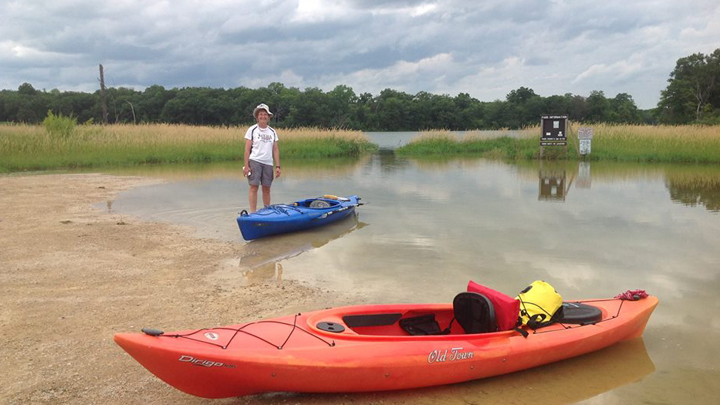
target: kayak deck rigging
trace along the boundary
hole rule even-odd
[[[341,317],[342,321],[338,322],[333,318],[328,318],[336,322],[323,321],[312,324],[318,316],[307,318],[309,330],[298,324],[298,318],[302,316],[301,312],[293,316],[293,323],[274,320],[264,320],[247,323],[235,328],[231,327],[204,328],[184,333],[168,334],[152,329],[143,328],[145,334],[166,338],[180,338],[214,346],[226,350],[239,334],[250,336],[281,350],[287,345],[296,330],[313,337],[331,347],[337,345],[331,335],[326,339],[321,336],[329,333],[346,339],[355,336],[366,336],[378,338],[387,337],[408,337],[417,338],[421,336],[412,335],[401,327],[402,321],[419,317],[431,315],[442,324],[448,324],[447,335],[489,335],[513,333],[523,334],[517,331],[509,331],[487,332],[476,334],[468,334],[460,328],[452,327],[455,320],[451,308],[447,308],[430,312],[426,310],[401,312],[386,312],[355,314],[346,315]],[[615,299],[581,300],[567,303],[572,304],[578,304],[588,307],[589,303],[615,301],[619,303],[614,315],[602,310],[602,319],[585,322],[565,322],[561,320],[552,325],[536,329],[524,328],[530,334],[547,333],[593,325],[611,320],[619,317],[625,300]],[[287,326],[289,330],[283,342],[279,344],[271,341],[255,333],[244,330],[250,326],[270,323]],[[216,343],[200,336],[196,337],[206,331],[228,331],[233,333],[225,344]],[[433,335],[425,335],[437,338],[440,333]],[[326,325],[320,324],[330,324],[330,328]]]

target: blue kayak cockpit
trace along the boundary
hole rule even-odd
[[[340,201],[323,198],[313,198],[309,199],[299,201],[293,204],[296,206],[303,207],[314,209],[326,209],[342,205],[341,204]]]

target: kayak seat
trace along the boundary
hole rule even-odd
[[[497,331],[495,316],[495,311],[492,302],[485,296],[481,294],[473,292],[461,292],[453,299],[453,310],[455,318],[467,334],[472,334],[492,332]]]
[[[309,205],[310,208],[328,208],[332,205],[329,202],[321,200],[313,200]]]
[[[487,297],[493,305],[498,331],[511,330],[518,324],[518,315],[520,312],[520,301],[503,293],[482,285],[470,280],[467,287],[467,291],[481,294]]]

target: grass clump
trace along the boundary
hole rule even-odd
[[[0,172],[123,165],[166,163],[204,163],[224,161],[242,161],[245,143],[244,137],[247,127],[199,127],[184,125],[154,124],[142,125],[111,125],[107,126],[87,125],[74,126],[72,130],[66,131],[70,127],[65,120],[56,123],[58,117],[53,115],[51,130],[44,126],[20,125],[0,125]],[[281,158],[310,158],[348,156],[357,156],[375,148],[360,131],[324,130],[313,128],[279,130]]]
[[[280,141],[279,145],[282,158],[320,158],[350,156],[357,156],[377,149],[377,145],[371,143],[361,131],[340,130],[313,128],[302,128],[300,129],[284,129],[279,132]]]
[[[539,143],[529,135],[527,130],[509,132],[505,135],[501,134],[489,136],[480,131],[467,132],[462,138],[447,131],[427,131],[396,150],[397,154],[411,156],[466,155],[480,156],[490,158],[513,159],[532,159],[539,156]]]
[[[49,135],[52,137],[65,139],[70,137],[77,126],[77,119],[71,116],[63,116],[62,114],[54,115],[52,111],[48,111],[46,118],[43,120],[42,125]]]

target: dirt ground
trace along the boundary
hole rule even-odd
[[[230,285],[213,276],[224,264],[243,255],[244,244],[194,238],[190,229],[172,225],[142,222],[135,218],[113,213],[110,206],[118,193],[132,187],[157,183],[163,180],[98,174],[52,174],[44,175],[0,176],[0,358],[3,362],[0,377],[0,404],[54,403],[111,404],[146,403],[240,403],[337,402],[327,397],[264,396],[211,401],[193,397],[171,388],[145,370],[113,342],[113,333],[151,327],[168,331],[224,325],[350,303],[350,299],[294,282],[272,280],[249,285]]]

